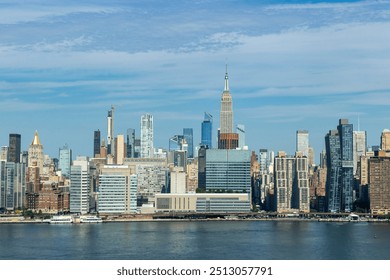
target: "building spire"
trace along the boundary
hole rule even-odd
[[[35,132],[34,138],[32,144],[33,145],[40,145],[40,140],[39,139],[37,129]]]
[[[226,67],[225,80],[224,91],[229,91],[228,76],[227,65],[226,63]]]

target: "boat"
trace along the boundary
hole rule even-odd
[[[62,215],[58,216],[54,216],[50,219],[49,223],[52,224],[68,224],[73,223],[73,219],[72,216],[66,215]]]
[[[80,217],[80,223],[102,223],[102,219],[100,217],[94,216],[83,216],[85,217]]]

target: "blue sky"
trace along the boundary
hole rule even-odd
[[[127,128],[135,128],[139,136],[140,116],[145,113],[153,113],[155,125],[155,147],[168,147],[168,137],[181,133],[184,127],[194,127],[194,143],[200,142],[200,126],[205,110],[213,115],[215,132],[219,124],[219,102],[224,83],[225,64],[228,63],[230,88],[233,98],[234,122],[246,125],[246,139],[250,149],[257,151],[260,147],[294,153],[296,129],[309,129],[311,145],[315,148],[317,161],[319,152],[324,148],[324,136],[331,129],[335,129],[339,118],[348,118],[357,131],[358,116],[360,116],[360,130],[368,130],[368,145],[378,145],[381,131],[390,127],[390,1],[245,1],[175,1],[53,1],[33,0],[27,1],[0,1],[0,145],[8,145],[8,133],[22,133],[22,149],[27,149],[37,129],[46,153],[54,157],[58,156],[58,148],[67,143],[75,155],[92,155],[93,131],[99,128],[106,137],[106,116],[111,104],[116,105],[114,134],[125,134]]]

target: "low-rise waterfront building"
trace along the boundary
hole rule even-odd
[[[229,193],[220,194],[214,193],[189,193],[185,194],[156,194],[156,212],[183,212],[206,213],[239,213],[250,212],[251,208],[250,196],[246,192],[245,194]]]

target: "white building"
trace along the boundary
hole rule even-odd
[[[90,165],[88,157],[82,157],[78,156],[71,167],[70,178],[70,212],[84,214],[89,212],[90,198]]]
[[[186,192],[186,173],[182,167],[174,167],[171,169],[170,176],[170,193],[181,194],[187,193]]]
[[[303,156],[309,157],[309,134],[307,130],[298,130],[296,133],[296,152],[302,152],[303,154]]]
[[[153,146],[153,116],[150,114],[146,114],[141,116],[141,158],[153,158],[154,149]]]
[[[121,214],[136,213],[137,209],[137,176],[131,172],[131,168],[123,165],[106,165],[101,169],[101,173],[99,176],[99,184],[98,207],[99,213],[116,214]]]

